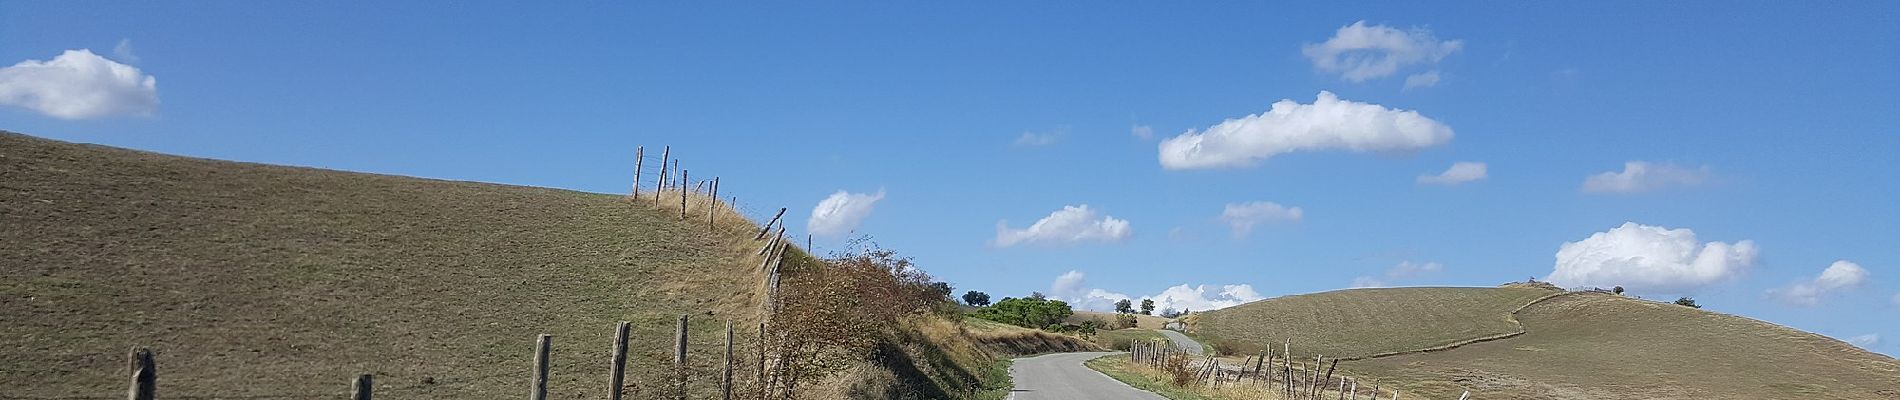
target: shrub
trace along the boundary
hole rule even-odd
[[[1056,325],[1073,315],[1073,310],[1067,303],[1057,300],[1032,298],[1006,298],[988,307],[978,310],[973,316],[984,319],[1028,328],[1043,329]]]
[[[1116,315],[1114,326],[1113,324],[1113,329],[1123,329],[1138,327],[1138,320],[1135,316],[1126,314]]]
[[[1674,302],[1674,304],[1694,308],[1701,308],[1692,297],[1681,297]]]

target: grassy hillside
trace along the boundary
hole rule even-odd
[[[1459,385],[1491,398],[1547,399],[1664,399],[1748,398],[1765,399],[1900,399],[1900,360],[1872,353],[1833,339],[1751,319],[1606,294],[1582,293],[1562,296],[1528,307],[1519,314],[1528,332],[1518,337],[1470,345],[1447,351],[1415,354],[1369,360],[1350,366],[1407,387],[1407,391],[1434,398],[1457,397]]]
[[[1505,288],[1410,288],[1356,289],[1280,297],[1223,309],[1192,314],[1193,333],[1212,341],[1231,354],[1256,354],[1264,344],[1277,350],[1290,338],[1295,353],[1309,358],[1313,355],[1347,358],[1442,346],[1474,338],[1507,334],[1519,331],[1518,325],[1506,316],[1516,308],[1557,291],[1535,287],[1509,287]]]
[[[676,315],[691,313],[694,368],[712,371],[724,319],[755,327],[760,277],[750,223],[731,213],[721,213],[723,230],[708,232],[701,203],[694,206],[700,216],[681,223],[676,211],[630,203],[622,196],[537,188],[445,181],[205,160],[58,142],[0,131],[0,271],[0,382],[8,382],[9,396],[115,396],[125,391],[125,353],[133,345],[156,349],[163,393],[173,396],[333,396],[347,393],[346,383],[357,373],[375,373],[382,393],[405,398],[496,398],[525,394],[535,335],[554,334],[552,392],[560,398],[603,398],[613,326],[622,319],[635,322],[631,370],[636,392],[652,391],[670,360],[670,337]],[[710,392],[714,381],[700,378],[694,390]],[[741,353],[752,351],[752,340],[741,340]]]
[[[1072,316],[1065,321],[1068,323],[1078,323],[1086,319],[1098,319],[1106,323],[1112,324],[1118,315],[1118,313],[1076,310]],[[1135,316],[1137,320],[1137,327],[1143,329],[1161,329],[1163,324],[1167,322],[1167,318],[1149,315],[1131,314]]]
[[[1455,398],[1467,388],[1478,398],[1546,399],[1674,399],[1727,398],[1798,399],[1900,399],[1900,362],[1829,338],[1755,320],[1673,305],[1598,293],[1567,293],[1529,286],[1508,286],[1499,288],[1423,288],[1346,290],[1273,299],[1201,314],[1191,326],[1204,338],[1231,343],[1277,343],[1292,335],[1296,355],[1367,356],[1410,350],[1434,350],[1381,356],[1340,363],[1341,374],[1359,377],[1362,385],[1376,384],[1402,390],[1407,398]],[[1520,322],[1524,333],[1508,337]]]

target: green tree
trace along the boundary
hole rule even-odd
[[[1134,312],[1131,300],[1127,299],[1122,299],[1114,303],[1115,311],[1121,314],[1129,314]]]
[[[962,295],[963,302],[972,306],[981,307],[990,305],[990,297],[987,293],[971,290]]]
[[[1681,297],[1674,302],[1674,304],[1694,308],[1701,308],[1692,297]]]
[[[973,316],[988,320],[1036,329],[1044,329],[1053,325],[1058,326],[1064,320],[1073,315],[1073,310],[1065,301],[1032,298],[1005,298],[988,307],[978,310]]]
[[[1152,315],[1155,305],[1152,299],[1143,299],[1140,305],[1140,313],[1144,315]]]

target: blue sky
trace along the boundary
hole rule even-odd
[[[0,128],[51,138],[213,158],[619,193],[629,187],[633,147],[670,145],[695,177],[715,175],[755,216],[788,206],[792,231],[820,231],[819,250],[839,247],[849,231],[871,235],[959,287],[1014,297],[1038,290],[1081,301],[1162,295],[1183,306],[1370,285],[1490,285],[1534,277],[1579,286],[1624,284],[1648,299],[1692,295],[1707,307],[1848,339],[1888,354],[1900,353],[1900,209],[1900,134],[1900,6],[1890,2],[1803,4],[1705,2],[1495,3],[1463,8],[1411,2],[1292,6],[1280,5],[764,4],[226,3],[168,4],[0,1],[0,84]],[[1168,169],[1164,142],[1203,138],[1201,151]],[[1482,179],[1468,167],[1454,185],[1420,182],[1460,162],[1483,163]],[[825,222],[807,230],[815,206],[842,189]]]

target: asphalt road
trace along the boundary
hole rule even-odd
[[[1198,355],[1203,354],[1203,348],[1201,344],[1179,332],[1171,330],[1157,330],[1165,337],[1175,344],[1175,346],[1191,354]]]
[[[1014,400],[1085,400],[1090,399],[1113,400],[1166,400],[1160,396],[1153,393],[1133,388],[1116,380],[1084,366],[1082,362],[1102,356],[1122,353],[1100,352],[1059,353],[1015,359],[1009,371],[1016,386],[1008,398]]]

